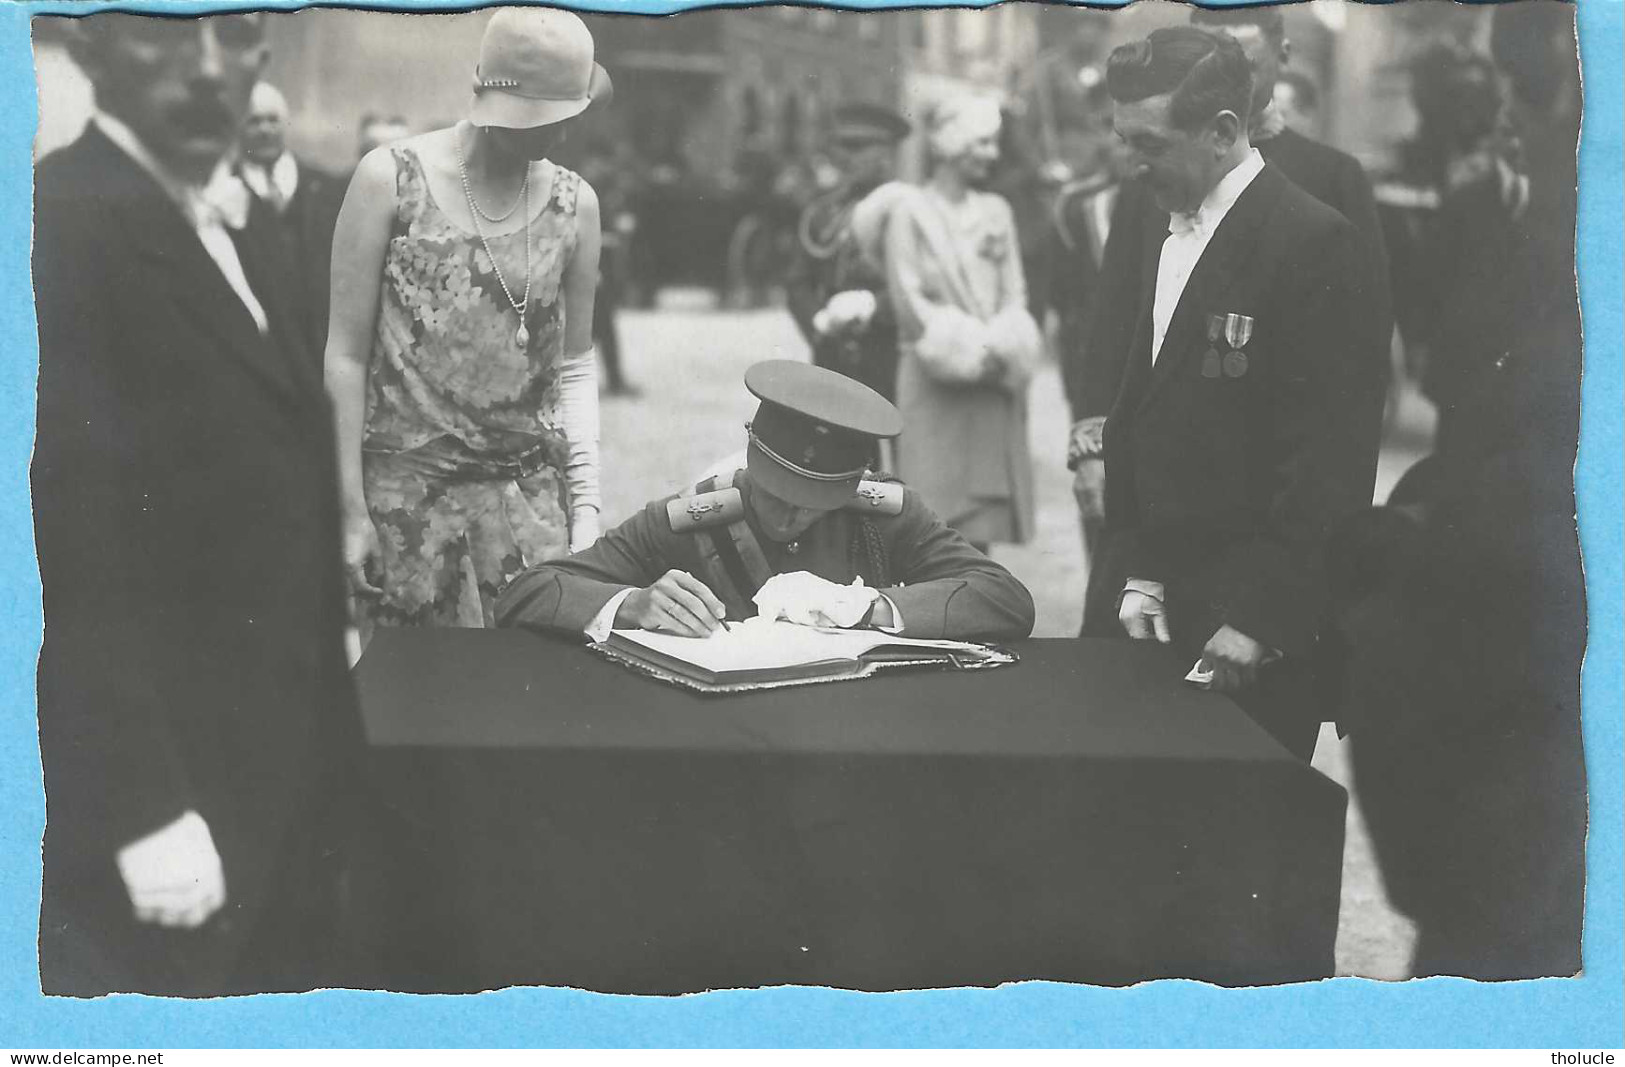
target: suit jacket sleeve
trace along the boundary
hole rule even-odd
[[[189,608],[168,592],[164,575],[153,573],[165,539],[143,498],[166,474],[149,469],[140,398],[127,365],[141,356],[121,347],[110,309],[97,299],[121,281],[95,231],[106,225],[94,208],[41,196],[37,207],[34,273],[41,360],[32,480],[37,549],[42,579],[46,636],[40,664],[40,732],[52,821],[91,833],[71,847],[110,860],[113,851],[167,824],[195,805],[173,733],[170,704],[179,674],[187,670],[182,649],[167,647],[153,621]]]
[[[1328,533],[1340,520],[1371,505],[1382,416],[1383,392],[1380,370],[1369,349],[1379,341],[1372,315],[1371,279],[1351,227],[1339,221],[1283,258],[1278,279],[1280,330],[1258,417],[1267,428],[1259,444],[1265,498],[1258,528],[1219,556],[1209,583],[1224,621],[1248,636],[1289,654],[1305,653],[1324,619],[1326,596],[1324,550]]]
[[[1056,314],[1059,327],[1057,332],[1058,354],[1063,386],[1074,420],[1084,417],[1083,365],[1087,340],[1085,333],[1095,299],[1098,280],[1081,262],[1090,255],[1088,234],[1077,218],[1086,200],[1082,195],[1072,195],[1060,205],[1045,240],[1045,256],[1051,265],[1045,291],[1046,306]]]
[[[1005,569],[972,546],[928,509],[913,491],[908,489],[892,542],[894,572],[900,584],[881,591],[895,604],[903,620],[905,636],[960,639],[978,637],[1011,639],[1029,636],[1035,621],[1034,601],[1025,586]]]
[[[614,595],[624,589],[648,587],[670,568],[692,568],[698,558],[690,559],[686,538],[669,530],[664,500],[650,504],[626,521],[602,535],[590,548],[563,559],[531,567],[515,578],[500,594],[494,608],[498,626],[549,629],[580,637],[596,615]]]
[[[1073,408],[1074,419],[1108,415],[1117,397],[1133,342],[1141,304],[1140,285],[1144,267],[1145,231],[1154,208],[1138,181],[1124,184],[1113,209],[1109,236],[1102,257],[1097,305],[1078,364],[1076,393]]]

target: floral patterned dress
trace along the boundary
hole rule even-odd
[[[522,568],[567,554],[569,538],[568,444],[559,411],[558,366],[563,354],[562,276],[575,246],[578,175],[548,162],[552,193],[527,230],[489,239],[513,291],[520,292],[525,282],[509,264],[523,263],[526,233],[532,242],[533,283],[524,321],[530,337],[522,349],[515,339],[519,323],[479,237],[451,221],[434,200],[418,156],[410,147],[396,147],[396,214],[384,266],[377,331],[368,366],[363,444],[363,492],[380,541],[383,598],[361,604],[363,637],[375,626],[491,626],[495,594]]]

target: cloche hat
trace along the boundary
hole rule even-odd
[[[613,90],[607,72],[594,61],[594,43],[590,32],[577,14],[559,9],[534,7],[498,9],[486,26],[473,84],[474,98],[469,118],[475,125],[527,129],[556,123],[580,114],[592,103],[607,100]]]

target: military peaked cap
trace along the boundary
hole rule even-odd
[[[899,435],[904,421],[895,406],[869,387],[836,372],[808,364],[781,360],[756,364],[745,373],[746,388],[762,402],[748,429],[747,469],[754,484],[790,504],[822,511],[845,506],[873,461],[879,440]]]

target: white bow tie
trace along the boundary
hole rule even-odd
[[[1171,235],[1181,235],[1190,233],[1201,229],[1202,223],[1202,216],[1199,210],[1191,214],[1177,213],[1171,213],[1169,223],[1169,231]]]

